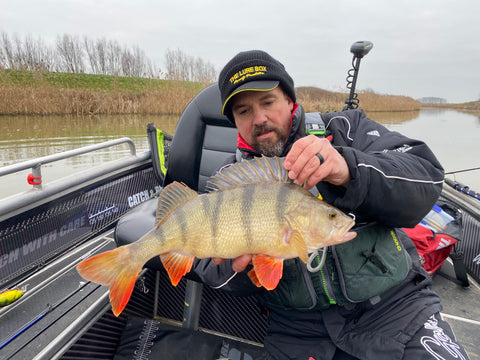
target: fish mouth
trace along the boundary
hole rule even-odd
[[[357,233],[353,231],[348,231],[341,236],[338,241],[341,242],[347,242],[353,239],[357,236]]]
[[[341,243],[349,241],[353,239],[357,236],[357,233],[354,231],[350,231],[353,227],[355,224],[355,223],[352,219],[352,221],[345,225],[339,232],[340,235],[337,241]]]

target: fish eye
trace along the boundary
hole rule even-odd
[[[337,216],[337,212],[334,210],[329,210],[328,215],[330,219],[333,219]]]

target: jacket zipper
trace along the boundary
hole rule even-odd
[[[336,303],[335,299],[334,298],[333,293],[330,282],[326,279],[328,279],[328,271],[326,267],[326,265],[324,265],[324,267],[320,269],[320,273],[322,278],[323,289],[331,305],[335,305]],[[320,257],[321,256],[317,255],[317,259],[320,263]]]

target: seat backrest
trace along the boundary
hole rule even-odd
[[[169,153],[167,171],[163,185],[165,186],[174,181],[182,182],[191,188],[199,192],[204,192],[207,179],[231,156],[236,152],[237,130],[234,126],[221,112],[221,101],[219,89],[217,84],[213,84],[201,91],[187,106],[182,114],[176,127]]]

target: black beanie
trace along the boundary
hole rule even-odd
[[[287,72],[282,64],[267,53],[259,50],[242,51],[231,59],[225,66],[220,73],[218,83],[221,95],[222,105],[222,114],[226,115],[231,121],[234,121],[231,109],[230,99],[236,94],[243,91],[267,91],[276,88],[279,84],[284,92],[296,103],[296,99],[293,80]]]

